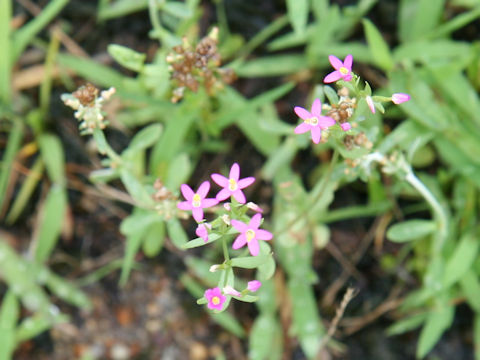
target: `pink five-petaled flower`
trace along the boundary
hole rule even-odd
[[[235,240],[232,247],[235,250],[240,248],[247,244],[250,252],[252,256],[257,256],[259,253],[259,244],[258,240],[270,240],[274,237],[270,232],[259,228],[262,218],[261,214],[255,214],[251,219],[248,225],[244,223],[237,220],[231,220],[231,225],[241,233]]]
[[[376,111],[375,106],[373,100],[371,96],[366,96],[366,100],[367,104],[370,109],[370,110],[374,115]]]
[[[261,282],[257,280],[252,280],[254,281],[249,281],[247,285],[247,289],[251,292],[256,292],[262,285],[262,283]]]
[[[196,193],[186,184],[181,184],[181,191],[184,197],[188,201],[183,201],[178,204],[177,207],[182,210],[191,210],[194,218],[197,222],[201,222],[204,217],[203,209],[214,206],[214,205],[218,204],[218,200],[211,198],[206,198],[207,195],[210,188],[210,184],[208,181],[204,181],[199,187]]]
[[[349,54],[345,58],[344,62],[332,55],[329,56],[329,60],[331,64],[335,70],[329,74],[324,78],[324,83],[331,83],[341,79],[348,82],[352,79],[351,73],[353,61],[353,56]]]
[[[214,287],[216,288],[207,289],[204,294],[204,295],[208,302],[207,306],[209,309],[216,310],[222,310],[223,304],[225,302],[226,298],[218,287]]]
[[[230,169],[229,178],[223,176],[215,173],[211,175],[213,181],[223,188],[216,196],[217,201],[222,201],[232,196],[240,203],[245,204],[246,200],[245,196],[242,190],[250,185],[255,181],[255,177],[248,177],[240,180],[240,168],[238,164],[234,163]]]
[[[212,228],[211,227],[211,225],[207,223],[203,224],[204,223],[200,224],[199,224],[196,229],[196,235],[204,240],[205,244],[208,240],[208,229]]]
[[[297,134],[301,134],[306,132],[311,131],[311,135],[312,141],[316,144],[320,143],[321,137],[321,130],[324,130],[331,126],[335,124],[335,120],[329,117],[321,115],[321,109],[322,107],[320,99],[315,99],[312,105],[310,112],[303,108],[298,106],[294,108],[295,113],[304,121],[296,127],[294,131]]]
[[[392,102],[395,104],[400,104],[404,102],[409,101],[411,97],[408,94],[404,93],[394,93],[391,98]]]

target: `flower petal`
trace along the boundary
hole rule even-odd
[[[192,210],[192,207],[191,202],[187,201],[183,201],[179,203],[178,202],[177,207],[180,209],[185,211]]]
[[[338,71],[333,71],[335,72],[332,72],[325,77],[323,81],[325,83],[330,83],[335,82],[342,78],[342,74]]]
[[[402,103],[410,100],[410,95],[405,93],[394,93],[392,96],[392,102],[395,104],[400,104]]]
[[[311,125],[308,124],[304,122],[303,122],[297,126],[294,131],[297,134],[301,134],[307,132],[311,130]]]
[[[233,219],[231,221],[232,226],[239,231],[242,232],[242,233],[247,231],[248,229],[248,225],[240,221]]]
[[[346,122],[341,124],[340,125],[343,131],[347,131],[351,129],[351,127],[350,123]]]
[[[229,183],[227,178],[222,175],[216,173],[212,173],[211,176],[212,180],[218,185],[222,187],[228,187]]]
[[[366,96],[366,101],[369,108],[372,113],[375,114],[375,106],[373,100],[371,96]]]
[[[194,195],[194,191],[186,184],[182,184],[180,188],[182,194],[186,200],[191,201]]]
[[[267,241],[272,239],[273,238],[273,234],[270,232],[266,230],[260,229],[259,228],[256,232],[256,238],[260,240],[264,240]]]
[[[353,56],[350,54],[348,54],[345,58],[344,63],[343,61],[343,66],[349,70],[350,71],[351,71],[353,63]]]
[[[329,61],[333,67],[337,70],[344,66],[344,63],[339,59],[335,56],[333,55],[331,55],[327,58],[329,58]]]
[[[222,189],[217,193],[216,198],[218,201],[222,201],[225,200],[231,196],[231,192],[230,191],[226,189]]]
[[[321,116],[322,105],[320,99],[316,98],[318,99],[315,99],[312,105],[311,112],[314,116],[318,117]]]
[[[254,183],[255,179],[254,177],[248,177],[246,178],[240,179],[237,183],[239,189],[243,189],[249,186]]]
[[[200,186],[197,191],[197,193],[202,199],[206,197],[210,188],[210,184],[209,181],[204,181]]]
[[[322,116],[318,118],[318,123],[321,129],[325,129],[336,124],[335,120],[333,118],[325,116]]]
[[[320,127],[313,127],[311,131],[311,135],[312,141],[316,144],[318,144],[320,142],[321,138],[321,131]]]
[[[308,119],[312,117],[312,114],[304,108],[297,106],[293,108],[295,112],[301,119]]]
[[[257,228],[258,229],[261,223],[262,218],[261,214],[255,214],[251,219],[249,223],[249,227],[255,230],[255,232]]]
[[[244,193],[239,189],[238,189],[232,193],[233,196],[239,203],[244,204],[246,203],[246,199]]]
[[[232,246],[233,249],[235,250],[240,248],[244,246],[247,242],[247,240],[244,234],[243,233],[238,236],[237,237],[234,242]]]
[[[262,283],[261,282],[257,280],[252,280],[254,281],[249,281],[247,285],[247,289],[251,292],[256,292],[262,285]]]
[[[239,180],[240,172],[240,168],[238,164],[236,163],[234,163],[231,168],[230,170],[229,177],[231,179],[235,179],[233,180],[237,181]]]
[[[252,256],[257,256],[259,253],[259,245],[258,240],[254,238],[249,242],[248,243],[248,247],[250,252]]]
[[[192,210],[192,214],[194,218],[197,222],[201,222],[202,221],[204,217],[204,213],[202,208],[193,208]]]
[[[347,82],[351,81],[352,77],[351,73],[349,73],[345,75],[342,75],[343,80]]]
[[[202,208],[208,208],[217,205],[219,201],[217,199],[211,198],[207,198],[202,200],[201,205]]]

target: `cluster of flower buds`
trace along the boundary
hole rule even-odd
[[[160,179],[156,179],[153,185],[155,191],[151,197],[157,202],[155,208],[159,214],[165,218],[166,221],[177,216],[178,212],[176,206],[178,202],[178,197],[173,194],[163,183]],[[185,215],[184,218],[188,218]]]
[[[193,217],[198,224],[195,234],[207,244],[210,239],[210,234],[217,229],[223,229],[222,234],[230,231],[239,233],[233,242],[232,249],[237,250],[246,246],[252,256],[258,256],[260,252],[260,240],[267,241],[273,239],[273,233],[260,228],[263,219],[261,214],[262,210],[259,206],[251,202],[248,202],[242,190],[254,183],[255,177],[240,178],[240,166],[235,162],[231,168],[228,177],[215,173],[211,175],[212,180],[221,188],[213,199],[207,197],[210,187],[210,181],[203,182],[195,192],[186,184],[181,185],[181,191],[185,200],[178,203],[178,209],[185,211],[191,211]],[[203,299],[208,305],[209,309],[222,310],[226,295],[241,298],[251,292],[257,291],[261,284],[258,280],[248,282],[248,287],[240,292],[229,286],[225,286],[223,290],[217,287],[206,290]],[[233,199],[232,202],[225,202],[223,208],[228,212],[209,223],[205,221],[204,209],[215,206],[229,198]],[[256,212],[248,222],[240,221],[240,219],[246,219],[246,210],[252,210]],[[225,270],[227,265],[225,263],[220,265],[213,265],[209,271]]]
[[[220,68],[221,62],[221,58],[217,48],[218,34],[218,28],[215,28],[193,48],[185,38],[182,44],[174,47],[173,52],[168,55],[166,59],[170,65],[169,68],[172,73],[171,77],[176,82],[176,88],[174,89],[171,101],[175,103],[182,99],[186,88],[194,92],[198,90],[199,85],[203,84],[208,94],[213,94],[215,89],[223,87],[223,84],[229,84],[235,80],[235,75],[233,70]]]
[[[322,104],[319,99],[315,99],[313,103],[310,111],[298,106],[294,108],[295,113],[304,121],[295,128],[295,134],[310,132],[312,140],[316,145],[321,141],[327,141],[329,128],[338,124],[344,132],[348,132],[352,127],[349,121],[353,114],[359,99],[364,99],[371,112],[375,114],[377,107],[383,113],[383,107],[381,103],[390,101],[397,105],[410,100],[410,95],[403,93],[395,93],[391,97],[375,96],[371,97],[371,88],[367,82],[363,89],[359,89],[360,78],[352,72],[353,59],[352,55],[347,55],[343,62],[331,54],[328,59],[335,70],[327,75],[324,79],[324,83],[331,83],[335,82],[342,87],[338,90],[339,99],[338,104],[324,105],[323,109],[328,109],[326,115],[322,115]],[[359,143],[366,144],[367,149],[371,145],[357,137],[353,143],[349,138],[350,145]],[[355,96],[349,96],[351,91]]]
[[[110,99],[115,92],[115,88],[111,87],[112,88],[100,92],[94,85],[87,83],[87,84],[79,88],[74,92],[70,94],[62,94],[61,98],[64,104],[77,111],[73,114],[80,122],[79,127],[82,135],[87,134],[92,134],[94,129],[104,129],[108,124],[102,112],[102,106],[105,101]]]

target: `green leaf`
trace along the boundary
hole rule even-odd
[[[89,299],[85,293],[80,290],[75,286],[61,277],[57,275],[52,273],[46,269],[39,269],[38,274],[41,270],[45,275],[46,273],[45,283],[53,294],[57,295],[58,297],[67,302],[80,308],[86,309],[90,309],[92,305]]]
[[[19,325],[16,332],[16,342],[20,343],[37,336],[43,332],[47,330],[56,324],[68,322],[68,316],[61,314],[57,314],[52,316],[51,314],[38,313],[34,315],[23,320]]]
[[[309,8],[309,0],[287,0],[286,3],[287,7],[287,11],[288,17],[295,31],[298,35],[302,35],[305,31],[308,18]]]
[[[63,150],[62,145],[58,137],[53,135],[48,134],[44,134],[39,137],[39,143],[41,154],[47,170],[49,176],[52,181],[60,185],[65,186],[65,159]]]
[[[479,303],[480,295],[480,282],[478,277],[472,269],[470,269],[461,277],[459,282],[463,293],[466,298],[468,304],[478,313],[480,313],[480,301]]]
[[[106,6],[99,6],[98,17],[99,20],[105,20],[113,18],[122,17],[134,12],[137,12],[148,8],[148,0],[117,0],[113,2],[108,2]]]
[[[460,240],[452,255],[448,260],[446,265],[445,274],[443,282],[446,287],[451,286],[464,276],[467,271],[469,270],[477,256],[479,245],[478,239],[470,233],[463,236]]]
[[[12,173],[12,167],[14,159],[21,144],[23,136],[24,130],[24,126],[20,120],[13,121],[13,127],[12,127],[8,136],[8,140],[1,160],[0,185],[0,209],[4,207],[5,194],[7,193],[7,189],[8,181]]]
[[[187,181],[192,171],[192,166],[190,158],[186,153],[180,153],[172,160],[169,166],[165,182],[165,186],[169,189],[174,190],[179,189],[181,185]]]
[[[170,239],[175,246],[180,249],[185,249],[185,247],[188,241],[188,237],[180,222],[177,218],[174,218],[168,221],[167,222],[167,227],[168,235]]]
[[[264,254],[256,256],[241,257],[233,258],[231,261],[231,266],[249,269],[256,268],[263,264],[265,264],[272,256],[272,254]]]
[[[148,229],[145,235],[143,242],[143,251],[147,257],[154,257],[159,254],[163,246],[165,238],[165,224],[162,220],[151,224]]]
[[[427,317],[427,313],[423,313],[414,315],[398,321],[387,329],[387,335],[390,336],[398,335],[415,329],[422,325],[425,321]]]
[[[445,8],[445,0],[403,0],[400,2],[399,15],[399,35],[402,42],[412,42],[412,40],[417,40],[423,37],[435,28],[439,23]]]
[[[192,17],[193,14],[187,4],[180,2],[175,1],[171,2],[170,1],[164,4],[166,5],[162,7],[162,10],[169,14],[181,19],[186,19]]]
[[[440,339],[445,330],[449,328],[453,320],[455,310],[454,306],[444,306],[439,309],[433,310],[429,313],[425,324],[421,331],[416,354],[417,358],[422,358],[426,356]]]
[[[376,65],[380,67],[383,71],[390,71],[394,66],[394,62],[388,46],[381,34],[372,22],[367,19],[363,19],[363,24],[366,35],[367,41],[372,55]]]
[[[149,208],[153,208],[155,204],[153,199],[144,186],[129,170],[124,167],[122,167],[120,171],[121,179],[128,192],[136,202],[140,205]]]
[[[399,223],[395,224],[389,228],[386,235],[389,240],[395,242],[406,242],[417,239],[422,238],[434,232],[436,228],[435,222],[431,220],[424,220],[417,219],[413,220],[409,220]]]
[[[10,360],[14,349],[15,349],[15,330],[18,319],[19,313],[19,306],[18,301],[16,297],[12,291],[7,291],[3,299],[2,305],[0,309],[0,360]]]
[[[141,233],[145,232],[148,227],[152,224],[156,222],[162,222],[162,217],[156,212],[143,209],[139,208],[134,208],[131,214],[123,220],[120,226],[120,232],[124,235],[128,236],[137,233]]]
[[[46,262],[55,246],[60,235],[64,220],[67,206],[67,195],[65,189],[54,184],[49,191],[40,211],[38,215],[38,231],[35,239],[34,252],[35,260],[41,263]]]
[[[121,287],[125,286],[134,263],[135,256],[139,250],[142,243],[144,232],[134,233],[128,236],[127,235],[126,244],[125,254],[124,256],[119,284]]]
[[[0,57],[0,104],[9,104],[11,99],[11,67],[13,63],[11,60],[12,56],[13,48],[11,40],[11,33],[14,29],[11,27],[12,9],[13,1],[2,1],[0,4],[0,47],[4,55]]]
[[[258,266],[258,269],[259,279],[263,281],[270,279],[274,274],[275,273],[276,265],[274,258],[271,255],[271,247],[264,241],[260,241],[260,254],[262,254],[257,256],[264,256],[268,254],[267,261],[264,263]]]
[[[285,54],[283,55],[265,56],[260,58],[247,61],[248,62],[243,62],[238,65],[232,67],[236,74],[241,77],[255,77],[278,76],[288,75],[302,71],[306,68],[308,68],[308,63],[304,55],[290,54]]]
[[[130,143],[128,147],[124,152],[124,154],[133,153],[144,150],[154,145],[159,139],[161,135],[162,131],[162,125],[158,124],[153,124],[146,127],[138,132],[134,137]]]
[[[283,335],[281,329],[281,325],[275,317],[271,314],[262,314],[255,320],[250,333],[248,350],[249,348],[248,358],[252,360],[278,360],[282,359],[283,341]]]
[[[142,70],[146,56],[146,55],[135,51],[127,47],[115,44],[110,44],[107,49],[109,53],[119,64],[128,69],[139,72]]]

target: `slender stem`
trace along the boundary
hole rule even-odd
[[[10,20],[12,13],[12,4],[11,0],[0,0],[0,47],[3,53],[0,57],[0,102],[10,106],[11,92],[11,63],[10,59],[12,58],[11,52],[13,51],[11,47],[11,36]]]
[[[230,259],[228,251],[228,249],[226,241],[226,237],[224,236],[222,240],[223,253],[224,253],[225,262],[228,262]]]
[[[448,220],[447,215],[441,205],[437,199],[432,193],[424,184],[420,179],[419,180],[410,168],[405,178],[424,198],[428,202],[431,207],[435,217],[438,224],[438,237],[434,248],[437,253],[442,249],[447,236],[447,228]]]

